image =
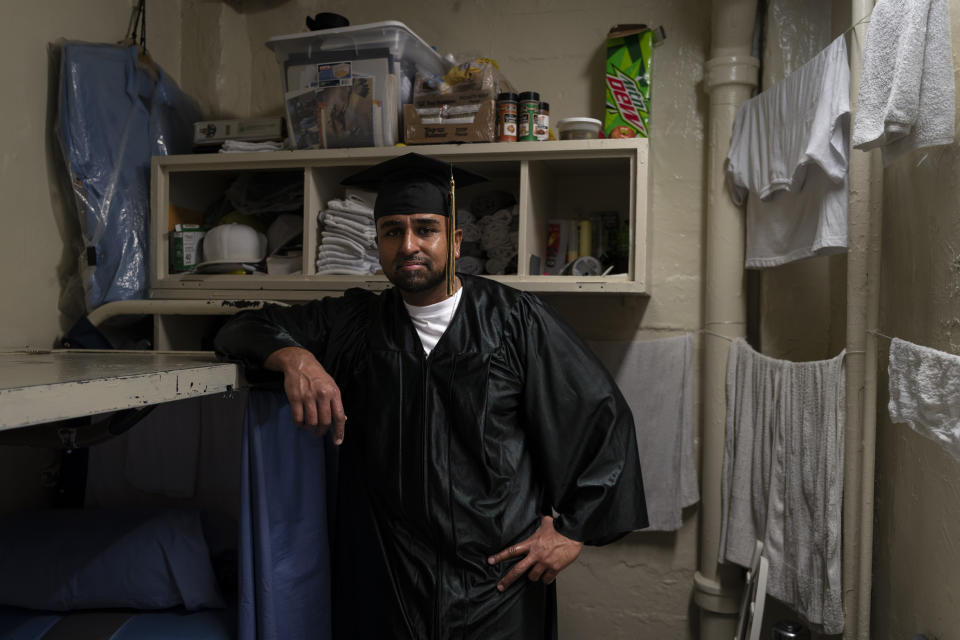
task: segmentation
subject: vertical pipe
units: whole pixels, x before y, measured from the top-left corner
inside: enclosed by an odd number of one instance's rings
[[[746,313],[744,267],[745,226],[743,213],[731,200],[725,188],[724,165],[737,108],[750,97],[757,84],[759,61],[751,55],[757,0],[715,0],[712,9],[711,59],[706,63],[706,87],[710,97],[708,136],[706,233],[704,287],[704,328],[713,333],[735,338],[745,335]],[[705,332],[702,380],[703,399],[702,494],[699,570],[695,576],[694,600],[700,608],[700,637],[706,640],[727,640],[734,635],[742,581],[740,571],[717,565],[721,524],[721,481],[725,424],[725,372],[729,341]]]
[[[846,396],[846,418],[844,454],[843,546],[843,583],[846,638],[865,640],[869,639],[872,556],[876,408],[876,337],[867,330],[876,328],[879,311],[880,217],[882,190],[877,183],[883,173],[875,166],[878,153],[852,152],[850,158],[848,229],[849,241],[847,261]],[[862,66],[862,47],[866,34],[866,24],[860,24],[851,36],[849,51],[851,71],[850,79],[851,112],[855,117]],[[851,0],[851,21],[855,25],[871,13],[873,0]]]

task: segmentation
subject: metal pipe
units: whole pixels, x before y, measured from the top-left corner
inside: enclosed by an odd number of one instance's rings
[[[879,313],[879,280],[882,189],[879,184],[883,174],[878,164],[878,152],[869,153],[852,152],[850,157],[847,274],[846,381],[846,420],[844,452],[843,555],[843,584],[845,620],[844,637],[865,640],[869,639],[873,525],[877,378],[876,337],[867,331],[876,330]],[[866,36],[866,25],[859,23],[872,12],[873,0],[851,0],[851,24],[858,24],[850,38],[850,73],[851,117],[855,116],[862,66],[862,46]]]
[[[700,608],[700,638],[707,640],[727,640],[735,634],[743,573],[738,568],[718,565],[721,518],[721,483],[726,409],[725,394],[725,372],[729,343],[715,334],[733,338],[745,336],[746,326],[746,293],[744,273],[745,222],[742,210],[733,203],[725,189],[724,165],[737,108],[750,97],[758,81],[759,61],[751,55],[757,5],[755,0],[715,0],[713,4],[711,58],[706,64],[705,84],[710,97],[710,111],[708,128],[707,195],[704,288],[704,327],[711,333],[704,333],[704,356],[702,372],[703,423],[700,561],[694,584],[694,600]]]

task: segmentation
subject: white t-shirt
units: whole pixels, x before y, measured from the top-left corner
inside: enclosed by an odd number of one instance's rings
[[[420,338],[426,355],[428,356],[439,340],[452,320],[461,298],[463,287],[460,287],[453,295],[440,302],[424,306],[416,306],[404,303],[412,322]]]
[[[743,103],[738,110],[728,155],[727,178],[732,198],[737,205],[747,202],[746,268],[766,268],[813,256],[844,252],[847,246],[849,72],[845,39],[840,37],[815,57],[774,87]]]

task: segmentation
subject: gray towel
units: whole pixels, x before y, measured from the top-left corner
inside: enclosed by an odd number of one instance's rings
[[[694,441],[694,384],[693,369],[694,339],[692,333],[682,336],[656,340],[631,342],[593,341],[588,344],[614,377],[634,416],[638,446],[650,525],[647,530],[672,531],[682,527],[682,508],[698,502],[699,496]]]
[[[853,147],[865,150],[882,145],[885,165],[889,165],[913,149],[950,144],[954,137],[954,76],[950,27],[949,4],[947,0],[878,0],[871,15],[866,37],[858,104],[852,139]]]
[[[720,560],[749,567],[755,541],[761,539],[770,565],[767,592],[791,606],[811,624],[829,635],[843,632],[841,568],[841,524],[843,481],[843,433],[845,406],[844,352],[831,360],[797,363],[762,356],[740,339],[731,345],[727,371],[727,410],[722,492],[723,496]]]

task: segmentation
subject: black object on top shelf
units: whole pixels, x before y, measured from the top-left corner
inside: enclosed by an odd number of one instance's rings
[[[306,16],[306,26],[312,31],[343,27],[349,26],[350,23],[348,19],[339,14],[327,12],[322,12],[313,17]]]

